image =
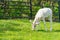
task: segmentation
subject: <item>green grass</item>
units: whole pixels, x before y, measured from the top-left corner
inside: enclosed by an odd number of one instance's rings
[[[8,20],[0,20],[0,40],[60,40],[60,23],[56,22],[53,22],[53,29],[51,33],[48,29],[48,31],[47,32],[45,31],[43,22],[41,20],[41,24],[38,26],[42,26],[40,27],[37,26],[36,29],[41,29],[39,31],[35,30],[37,31],[32,31],[31,28],[31,24],[28,19],[12,19]],[[49,30],[49,27],[50,26],[48,21],[47,24]]]

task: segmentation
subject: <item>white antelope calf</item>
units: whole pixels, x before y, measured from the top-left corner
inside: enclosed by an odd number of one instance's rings
[[[38,22],[42,19],[44,23],[45,29],[47,32],[46,21],[45,23],[45,18],[48,17],[50,21],[50,31],[52,31],[52,10],[49,8],[42,8],[41,10],[40,8],[35,16],[35,18],[32,25],[32,30],[35,30],[36,25],[40,23]]]

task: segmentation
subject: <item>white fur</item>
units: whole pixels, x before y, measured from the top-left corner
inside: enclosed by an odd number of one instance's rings
[[[50,31],[52,31],[52,10],[49,8],[42,8],[41,10],[40,8],[35,16],[35,18],[32,25],[32,30],[35,30],[36,24],[39,24],[39,20],[43,19],[44,24],[46,32],[47,30],[45,19],[47,17],[49,17],[50,23]]]

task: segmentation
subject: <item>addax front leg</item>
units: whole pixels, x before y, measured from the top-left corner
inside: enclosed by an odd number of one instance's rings
[[[36,25],[34,24],[32,24],[32,30],[35,30]]]
[[[50,31],[52,31],[52,14],[50,17]]]
[[[36,18],[35,18],[32,25],[32,30],[35,30],[36,26],[36,23],[38,19]]]
[[[36,21],[35,19],[32,25],[32,30],[35,30],[36,25]]]

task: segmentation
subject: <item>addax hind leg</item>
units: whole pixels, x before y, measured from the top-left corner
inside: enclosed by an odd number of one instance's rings
[[[52,16],[51,14],[49,18],[50,22],[50,31],[52,31]]]

